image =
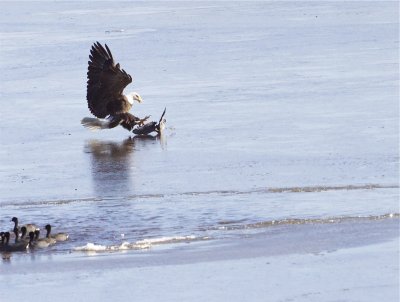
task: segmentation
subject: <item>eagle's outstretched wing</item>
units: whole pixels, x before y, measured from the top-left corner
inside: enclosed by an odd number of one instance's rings
[[[115,112],[111,112],[110,108],[119,108],[123,107],[122,104],[118,104],[118,102],[125,102],[122,93],[125,87],[132,82],[132,77],[122,69],[121,69],[119,64],[116,65],[110,50],[105,43],[105,49],[98,41],[92,45],[89,58],[87,77],[88,77],[87,86],[87,96],[88,106],[93,115],[99,118],[103,118]]]

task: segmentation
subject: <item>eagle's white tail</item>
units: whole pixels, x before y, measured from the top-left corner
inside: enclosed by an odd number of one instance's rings
[[[86,117],[81,120],[81,124],[85,127],[91,130],[96,131],[94,130],[108,129],[109,127],[109,121],[107,120],[103,120],[96,118]]]

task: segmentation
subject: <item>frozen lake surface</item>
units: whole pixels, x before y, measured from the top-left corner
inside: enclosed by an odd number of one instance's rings
[[[76,249],[107,250],[151,248],[161,243],[193,242],[193,246],[201,248],[197,241],[240,240],[259,233],[292,232],[295,225],[335,225],[399,219],[399,45],[398,2],[316,2],[225,2],[2,2],[0,13],[1,118],[0,123],[0,226],[3,231],[11,228],[10,218],[17,215],[23,223],[34,222],[42,226],[50,222],[54,230],[70,232],[71,241],[36,253],[40,255],[65,254]],[[86,72],[90,46],[95,41],[108,44],[116,60],[135,80],[125,92],[138,91],[145,102],[133,106],[132,113],[142,117],[149,114],[156,120],[166,106],[167,129],[161,139],[140,139],[121,128],[92,133],[80,126],[80,119],[90,115],[86,102]],[[392,227],[390,237],[399,235]]]

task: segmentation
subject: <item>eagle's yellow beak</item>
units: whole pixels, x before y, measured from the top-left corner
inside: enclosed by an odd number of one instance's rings
[[[138,103],[142,103],[143,101],[140,95],[137,95],[135,98],[135,99]]]

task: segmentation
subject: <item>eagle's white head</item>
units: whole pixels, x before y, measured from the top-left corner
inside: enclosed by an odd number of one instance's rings
[[[132,106],[134,102],[134,101],[138,101],[136,102],[141,103],[142,101],[142,99],[140,95],[136,92],[132,92],[125,96],[127,97],[128,101]]]

